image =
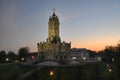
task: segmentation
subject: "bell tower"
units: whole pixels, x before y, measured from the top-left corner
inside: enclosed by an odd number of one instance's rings
[[[59,24],[59,19],[57,15],[56,15],[54,11],[53,13],[50,17],[48,23],[48,35],[47,42],[50,43],[57,44],[61,42],[59,35],[59,26],[60,22]]]
[[[46,60],[46,61],[48,60],[55,61],[59,63],[59,62],[64,60],[65,63],[67,60],[67,56],[71,46],[71,43],[66,43],[64,40],[62,43],[59,35],[59,26],[60,24],[59,19],[54,10],[52,14],[49,18],[48,23],[48,36],[46,42],[41,42],[37,43],[38,51],[38,58],[41,60]]]

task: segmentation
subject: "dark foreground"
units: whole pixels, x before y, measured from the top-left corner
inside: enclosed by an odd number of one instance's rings
[[[0,80],[120,80],[120,69],[119,64],[111,63],[113,64],[101,63],[85,63],[87,64],[83,64],[75,66],[62,66],[42,67],[42,68],[38,70],[38,66],[34,66],[34,67],[22,65],[14,64],[4,65],[4,66],[0,64]],[[29,72],[32,71],[30,74],[25,77],[21,79],[22,76],[25,75],[27,75],[25,74]]]

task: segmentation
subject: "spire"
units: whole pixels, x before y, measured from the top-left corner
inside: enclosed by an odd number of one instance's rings
[[[59,24],[59,19],[57,15],[55,13],[56,9],[54,8],[52,9],[53,13],[50,17],[49,20],[49,21],[54,20],[52,21],[57,21]]]
[[[54,7],[52,10],[54,14],[56,10],[56,9]]]
[[[57,16],[55,14],[56,9],[54,8],[52,9],[53,13],[53,16]]]

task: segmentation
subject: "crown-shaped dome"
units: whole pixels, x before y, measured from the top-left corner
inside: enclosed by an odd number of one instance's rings
[[[55,13],[54,11],[53,14],[50,16],[49,21],[53,21],[54,20],[59,22],[59,18],[58,17]]]

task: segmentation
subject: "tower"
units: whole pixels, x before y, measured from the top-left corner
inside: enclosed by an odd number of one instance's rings
[[[48,24],[48,36],[46,42],[43,42],[37,43],[38,51],[39,58],[43,60],[49,60],[58,62],[62,60],[66,60],[67,58],[68,51],[70,50],[71,44],[72,43],[67,43],[63,41],[62,43],[61,40],[59,36],[59,26],[60,24],[58,16],[55,14],[55,12],[53,12],[53,14],[49,17]]]
[[[52,16],[50,16],[48,24],[48,35],[47,42],[50,43],[59,44],[61,41],[59,35],[59,26],[60,22],[59,24],[59,19],[57,15],[56,16],[55,12],[53,12]]]

